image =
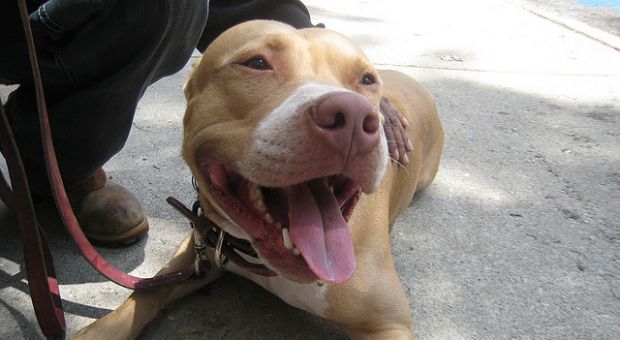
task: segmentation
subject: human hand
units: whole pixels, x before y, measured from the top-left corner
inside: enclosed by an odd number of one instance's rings
[[[387,98],[382,97],[380,103],[380,110],[385,119],[383,125],[387,140],[389,153],[390,157],[394,160],[402,164],[409,164],[409,159],[407,153],[413,150],[413,145],[409,139],[406,129],[409,125],[409,123],[405,117],[389,102]]]

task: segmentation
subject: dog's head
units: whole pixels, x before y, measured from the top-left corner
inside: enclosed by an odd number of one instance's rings
[[[381,81],[377,72],[360,49],[343,36],[325,29],[310,29],[298,30],[284,24],[270,21],[252,21],[234,27],[217,38],[205,52],[185,87],[188,104],[184,119],[183,154],[201,188],[201,199],[209,218],[233,235],[249,239],[265,264],[282,276],[301,283],[322,280],[332,283],[344,282],[351,277],[355,268],[355,259],[351,235],[347,223],[362,192],[370,193],[376,190],[384,174],[388,159],[379,110],[381,94]]]

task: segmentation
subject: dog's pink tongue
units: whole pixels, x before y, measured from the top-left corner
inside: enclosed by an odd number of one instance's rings
[[[289,211],[289,232],[292,240],[310,268],[320,279],[330,283],[341,283],[350,279],[355,269],[356,264],[351,236],[347,225],[343,218],[336,198],[324,180],[316,180],[287,188],[287,192]]]

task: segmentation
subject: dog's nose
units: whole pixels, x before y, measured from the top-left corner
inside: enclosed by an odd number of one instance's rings
[[[318,128],[318,137],[323,139],[334,148],[339,151],[348,152],[349,157],[368,153],[374,149],[379,141],[379,135],[380,121],[378,116],[370,102],[363,96],[359,94],[351,92],[341,92],[324,96],[316,105],[312,111],[313,124]]]

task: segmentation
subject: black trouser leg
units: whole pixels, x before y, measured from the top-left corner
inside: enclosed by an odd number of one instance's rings
[[[121,149],[127,138],[138,101],[148,86],[163,76],[174,73],[185,65],[202,34],[207,16],[207,1],[132,0],[128,1],[117,1],[111,6],[89,18],[87,23],[53,38],[44,35],[37,37],[38,52],[43,75],[53,136],[62,176],[68,188],[86,179]],[[0,64],[0,77],[4,82],[21,83],[20,87],[11,94],[6,106],[24,161],[32,187],[36,192],[47,192],[48,187],[40,144],[39,129],[31,80],[28,75],[14,72],[23,68],[21,58],[3,59]],[[13,39],[11,48],[18,54],[23,46],[22,39]],[[22,32],[20,26],[12,28],[17,32]]]

